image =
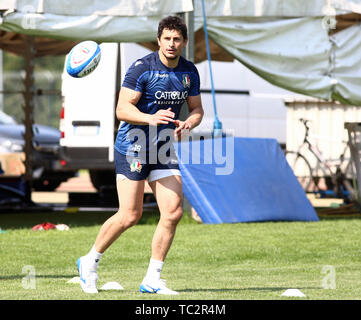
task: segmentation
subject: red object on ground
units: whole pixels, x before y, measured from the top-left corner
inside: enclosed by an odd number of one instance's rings
[[[32,230],[36,231],[39,230],[45,230],[56,229],[56,226],[54,224],[47,222],[43,222],[42,224],[35,225],[33,228],[32,226]]]

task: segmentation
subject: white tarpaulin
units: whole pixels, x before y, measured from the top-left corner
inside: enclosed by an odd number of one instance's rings
[[[349,12],[356,12],[361,13],[361,2],[357,0],[305,0],[224,0],[206,0],[206,9],[208,17],[220,17],[224,16],[241,17],[288,17],[295,18],[293,17],[323,16],[332,12],[338,14]],[[201,15],[202,9],[202,1],[194,1],[195,13]]]
[[[288,90],[323,99],[334,99],[354,105],[361,105],[360,61],[361,57],[361,32],[359,23],[330,36],[327,28],[329,21],[334,22],[335,14],[361,13],[361,0],[304,0],[205,0],[209,35],[211,39],[233,56],[259,75],[270,82]],[[107,1],[85,0],[74,2],[70,0],[26,0],[6,1],[13,4],[0,20],[0,28],[7,31],[64,39],[80,40],[91,39],[98,41],[143,42],[155,40],[159,19],[166,15],[193,10],[192,0],[169,1],[163,0],[111,0]],[[194,1],[195,31],[201,29],[203,22],[201,1]]]
[[[271,19],[264,20],[263,18],[248,20],[244,18],[238,18],[208,19],[208,30],[209,34],[215,42],[225,49],[245,65],[262,77],[272,83],[289,90],[322,98],[328,98],[331,90],[332,80],[327,74],[329,73],[329,55],[331,47],[326,30],[322,29],[320,21],[316,18],[308,17],[307,18]]]
[[[336,83],[333,88],[332,97],[335,100],[359,106],[361,105],[361,30],[360,23],[344,30],[341,32],[337,33],[331,37],[332,43],[334,44],[330,55],[332,63],[332,77]]]
[[[42,12],[50,14],[68,16],[86,16],[90,15],[111,16],[154,16],[171,13],[192,11],[193,7],[192,2],[188,0],[173,1],[165,0],[136,0],[138,1],[120,0],[92,1],[86,0],[78,0],[75,2],[71,0],[53,1],[55,0],[17,0],[17,5],[22,8],[29,6],[36,8],[38,12]]]
[[[263,78],[275,85],[291,91],[327,100],[337,100],[346,104],[361,105],[361,27],[359,23],[331,35],[328,31],[336,26],[336,15],[352,13],[361,13],[361,1],[335,0],[307,0],[303,1],[281,0],[272,0],[236,1],[226,0],[212,1],[208,0],[206,7],[208,32],[210,38],[234,57]],[[202,27],[202,10],[200,1],[195,1],[195,29]]]
[[[172,13],[193,11],[193,5],[191,0],[179,0],[175,1],[163,0],[138,0],[134,1],[126,0],[108,0],[104,1],[88,0],[78,0],[75,2],[72,0],[16,0],[18,1],[5,0],[5,2],[12,3],[13,9],[21,13],[32,12],[57,15],[70,16],[106,15],[107,16],[153,16]]]
[[[361,105],[361,30],[360,22],[330,36],[327,23],[331,19],[335,19],[335,16],[322,15],[322,12],[340,13],[361,12],[361,1],[335,1],[336,7],[330,7],[331,1],[312,1],[313,7],[310,1],[302,2],[302,6],[292,1],[277,1],[257,0],[253,2],[254,6],[245,7],[241,11],[241,1],[232,7],[236,2],[224,1],[214,2],[207,12],[207,24],[210,38],[234,57],[263,78],[275,85],[291,91],[310,96],[327,100],[337,100],[346,104]],[[277,10],[288,17],[276,17]],[[291,2],[294,6],[293,17],[291,17]],[[201,17],[196,16],[196,20],[200,23]],[[196,5],[195,12],[199,13]],[[219,16],[223,12],[223,17]]]
[[[162,0],[139,0],[135,1],[125,0],[109,0],[105,1],[85,0],[74,1],[70,0],[17,0],[4,15],[0,28],[4,30],[31,35],[75,40],[92,39],[101,42],[138,42],[154,40],[159,20],[163,16],[184,12],[193,11],[192,0],[180,0],[176,1]]]

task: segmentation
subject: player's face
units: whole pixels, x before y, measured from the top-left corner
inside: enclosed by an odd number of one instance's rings
[[[170,60],[176,59],[180,56],[183,49],[186,45],[187,44],[187,40],[185,40],[180,32],[176,30],[163,29],[163,31],[160,38],[158,38],[158,44],[160,48],[160,50],[164,57],[165,57]]]

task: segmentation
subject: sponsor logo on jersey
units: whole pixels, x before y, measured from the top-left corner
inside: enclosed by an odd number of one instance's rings
[[[130,150],[134,152],[140,152],[142,146],[137,144],[134,144],[134,146],[132,146]]]
[[[175,100],[185,100],[188,96],[188,92],[186,91],[156,91],[155,95],[156,99]]]
[[[155,76],[159,78],[168,78],[169,76],[169,74],[165,73],[156,73]]]

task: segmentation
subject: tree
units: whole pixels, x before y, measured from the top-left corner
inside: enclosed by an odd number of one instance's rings
[[[47,125],[58,128],[59,124],[59,114],[61,107],[61,75],[64,66],[65,56],[62,55],[58,56],[48,56],[36,58],[34,71],[35,85],[34,89],[36,93],[35,99],[34,120],[35,123]],[[22,107],[24,103],[21,91],[25,89],[22,80],[25,74],[24,70],[25,62],[24,58],[4,51],[3,57],[4,85],[5,94],[4,95],[4,112],[14,117],[19,123],[23,122],[24,116]]]

